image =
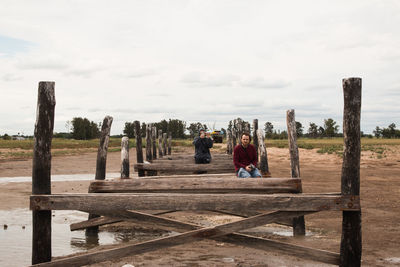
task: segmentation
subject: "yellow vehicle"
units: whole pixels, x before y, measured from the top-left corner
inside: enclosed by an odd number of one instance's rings
[[[223,141],[223,132],[221,131],[213,130],[215,131],[211,132],[211,135],[215,143],[222,143]]]

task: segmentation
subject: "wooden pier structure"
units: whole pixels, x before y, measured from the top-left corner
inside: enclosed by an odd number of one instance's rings
[[[137,129],[137,163],[134,170],[138,172],[138,178],[129,178],[126,157],[122,157],[121,179],[117,181],[104,181],[106,155],[112,118],[106,117],[108,123],[103,128],[98,154],[96,179],[91,183],[87,194],[51,194],[51,144],[54,121],[55,95],[54,90],[54,82],[40,82],[39,86],[32,179],[32,194],[30,198],[30,207],[33,215],[32,266],[80,266],[192,242],[201,239],[211,239],[266,250],[280,251],[284,254],[294,255],[298,257],[341,266],[361,266],[361,225],[360,186],[360,132],[361,78],[343,79],[344,105],[343,123],[344,133],[344,149],[341,182],[341,193],[333,194],[309,194],[302,192],[298,155],[295,137],[289,133],[291,157],[292,175],[286,178],[237,179],[234,173],[230,154],[222,155],[213,155],[213,164],[193,164],[190,157],[183,155],[169,155],[171,141],[166,134],[158,133],[160,147],[158,156],[153,148],[157,147],[156,142],[156,129],[149,124],[146,133],[146,160],[143,159],[141,140],[141,135]],[[93,214],[88,220],[71,226],[71,230],[84,229],[95,229],[100,225],[121,221],[132,221],[178,232],[179,234],[138,243],[125,243],[116,248],[95,251],[52,260],[51,249],[51,210],[78,210]],[[343,219],[340,253],[336,253],[242,234],[239,231],[275,222],[295,220],[300,232],[304,231],[304,215],[323,211],[341,211]],[[210,227],[203,227],[199,225],[166,218],[163,214],[178,211],[202,211],[205,210],[231,214],[242,217],[240,220]],[[235,133],[228,133],[229,142],[228,151],[239,135]],[[288,130],[294,119],[294,112],[288,111]],[[259,148],[265,146],[261,133],[257,138]],[[136,129],[140,128],[140,122],[135,122]],[[259,157],[265,152],[258,149]]]

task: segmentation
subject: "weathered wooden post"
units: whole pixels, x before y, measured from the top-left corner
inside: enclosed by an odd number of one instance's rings
[[[227,138],[226,142],[227,146],[227,154],[232,155],[232,150],[233,152],[232,145],[232,133],[228,128],[226,135],[227,133]]]
[[[271,175],[269,171],[268,160],[267,155],[267,151],[265,146],[264,137],[263,133],[261,129],[258,129],[257,135],[258,139],[258,141],[259,147],[258,145],[259,150],[259,154],[260,162],[259,164],[261,173],[263,177],[271,177]]]
[[[286,117],[287,121],[288,137],[290,157],[291,161],[290,160],[291,168],[291,178],[300,178],[299,154],[298,150],[297,141],[297,136],[295,116],[295,111],[292,109],[287,111]],[[305,225],[304,216],[302,216],[293,218],[293,236],[305,236]]]
[[[130,170],[129,169],[129,138],[125,136],[122,138],[121,145],[121,177],[122,179],[127,178],[129,178],[129,174]]]
[[[167,133],[163,133],[163,144],[162,142],[163,146],[163,154],[166,155],[167,155]]]
[[[158,131],[158,146],[159,154],[159,158],[162,158],[163,156],[162,140],[162,131],[160,128]]]
[[[258,158],[258,146],[259,146],[257,133],[258,129],[258,119],[254,119],[253,122],[253,144],[256,149],[257,156]]]
[[[171,155],[172,149],[172,134],[170,131],[168,134],[168,155]]]
[[[100,136],[100,141],[97,155],[96,168],[95,180],[105,180],[106,174],[106,164],[108,147],[111,127],[113,120],[112,116],[106,116],[103,121]],[[98,235],[98,226],[94,226],[86,228],[86,235]],[[89,220],[100,216],[93,214],[90,213],[88,217]]]
[[[239,145],[240,143],[241,145],[241,139],[243,132],[243,126],[241,121],[240,120],[237,124],[238,133],[237,137]]]
[[[349,195],[360,196],[360,158],[361,154],[360,135],[361,90],[362,86],[362,78],[349,78],[343,80],[344,105],[343,122],[344,145],[343,160],[341,179],[341,191],[342,195]],[[361,211],[343,211],[342,230],[340,253],[340,266],[361,266],[362,245],[361,224]]]
[[[152,126],[152,145],[153,159],[157,159],[157,141],[156,143],[157,135],[157,131],[156,126]]]
[[[38,91],[37,113],[34,134],[33,166],[32,171],[32,194],[51,194],[51,145],[53,134],[54,121],[55,99],[55,82],[39,82]],[[38,211],[32,210],[32,264],[34,264],[51,261],[52,254],[51,241],[51,210],[42,210]]]
[[[153,158],[151,157],[153,156],[152,149],[152,135],[151,137],[152,126],[151,124],[147,124],[146,127],[146,161],[151,162]]]
[[[142,141],[142,136],[140,122],[138,121],[134,121],[135,129],[136,145],[137,159],[137,163],[141,163],[145,162],[143,160]],[[138,169],[138,176],[141,177],[145,176],[145,172],[146,171]]]

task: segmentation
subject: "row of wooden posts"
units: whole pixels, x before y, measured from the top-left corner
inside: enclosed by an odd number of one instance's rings
[[[343,266],[361,266],[361,211],[359,195],[360,191],[360,121],[361,99],[361,78],[356,78],[343,79],[344,105],[343,123],[344,139],[344,147],[340,194],[267,194],[268,190],[272,192],[281,192],[281,185],[289,183],[296,186],[297,193],[301,192],[301,179],[290,180],[281,178],[261,179],[241,179],[223,180],[210,176],[204,176],[207,180],[201,187],[206,193],[194,194],[198,187],[197,178],[188,180],[167,178],[165,185],[154,179],[130,179],[133,183],[126,193],[120,194],[118,190],[113,193],[83,194],[51,194],[51,143],[53,130],[55,101],[54,82],[39,82],[38,106],[36,119],[32,179],[32,195],[29,202],[33,217],[32,264],[41,263],[40,266],[49,266],[84,265],[109,259],[113,257],[120,257],[164,247],[187,243],[202,238],[208,238],[250,246],[269,248],[278,248],[290,253],[301,256],[307,255],[314,259]],[[181,234],[137,244],[129,244],[113,249],[89,253],[51,262],[51,210],[77,210],[131,220],[142,220],[155,223],[174,225],[175,229],[188,230]],[[307,214],[325,210],[342,211],[343,218],[340,254],[295,245],[238,234],[235,232],[284,219],[300,218]],[[138,210],[163,210],[167,211],[186,210],[211,210],[237,213],[254,212],[246,218],[235,222],[207,228],[137,211]],[[103,122],[96,168],[96,180],[104,180],[109,133],[112,121],[112,117],[106,117]],[[292,177],[300,177],[299,167],[293,168],[299,161],[297,147],[289,145],[290,149],[297,153],[297,163],[296,156],[291,157]],[[295,127],[294,112],[288,110],[288,127]],[[182,181],[187,181],[190,188],[189,194],[185,194],[181,189]],[[296,134],[289,131],[289,142],[296,142]],[[218,184],[218,188],[224,192],[211,193],[214,183]],[[137,138],[137,147],[142,148],[141,138]],[[117,187],[119,181],[109,182]],[[256,186],[264,186],[263,190],[257,190]],[[153,150],[145,155],[155,155]],[[228,182],[232,188],[224,188]],[[135,192],[142,189],[145,194]],[[134,127],[140,127],[139,121]],[[265,142],[259,142],[260,148]],[[235,193],[240,191],[253,193]]]

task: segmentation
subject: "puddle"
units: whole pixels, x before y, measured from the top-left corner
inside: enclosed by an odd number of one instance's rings
[[[91,248],[101,245],[120,243],[130,241],[140,240],[144,237],[149,235],[149,233],[137,231],[133,232],[129,231],[108,232],[102,231],[99,232],[98,238],[86,237],[84,230],[70,232],[69,224],[85,220],[87,219],[87,213],[76,211],[58,211],[52,211],[52,257],[67,255],[74,253],[86,251]],[[27,266],[31,264],[32,242],[32,214],[30,210],[24,209],[18,209],[16,210],[0,210],[0,266]]]
[[[293,228],[291,227],[274,224],[268,224],[270,225],[257,227],[250,229],[242,231],[241,232],[241,233],[254,234],[269,234],[287,237],[292,237],[293,235]],[[314,236],[315,234],[316,233],[310,231],[306,231],[306,236]]]
[[[399,264],[400,264],[400,258],[398,257],[394,257],[390,258],[386,258],[383,260],[390,263]]]
[[[90,180],[94,180],[95,176],[94,174],[72,174],[68,175],[51,175],[51,181],[73,181]],[[31,182],[33,177],[29,176],[23,176],[21,177],[0,177],[0,184],[2,184],[14,182]],[[118,177],[120,177],[120,173],[107,173],[106,175],[106,179]]]

